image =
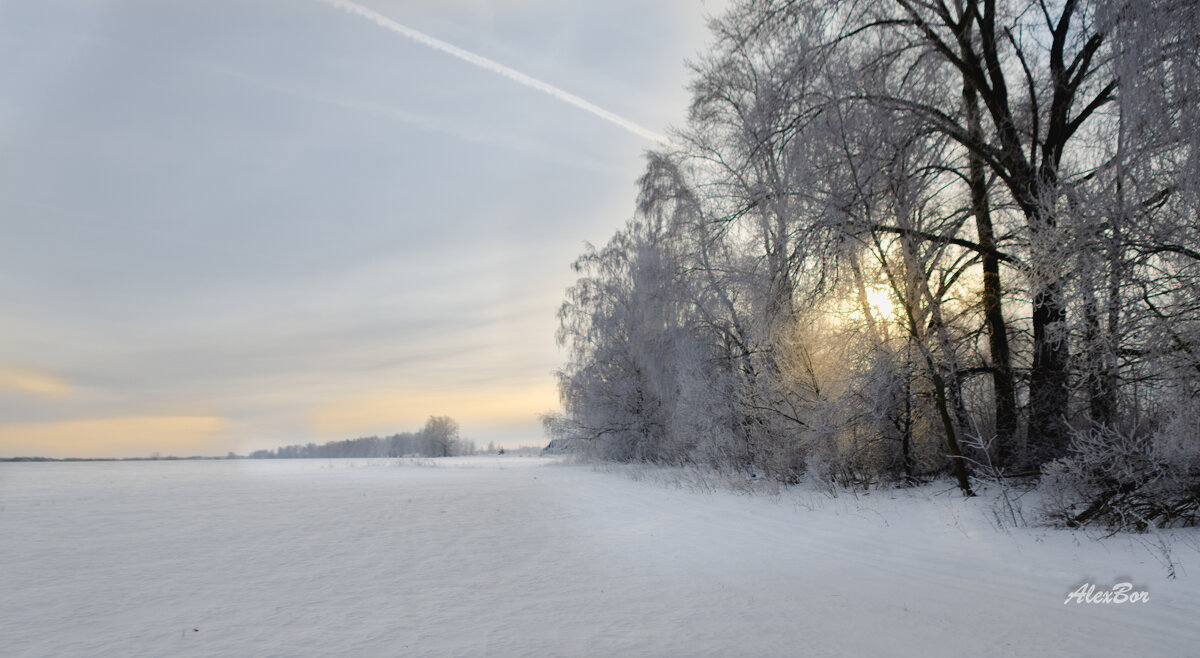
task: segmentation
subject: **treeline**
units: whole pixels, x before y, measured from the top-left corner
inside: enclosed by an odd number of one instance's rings
[[[421,431],[400,433],[386,437],[375,436],[328,442],[324,444],[290,445],[271,450],[258,450],[248,456],[255,459],[289,458],[390,458],[414,456],[427,457],[443,457],[475,454],[476,450],[474,442],[461,437],[458,423],[450,418],[442,416],[430,417]]]
[[[574,264],[579,276],[560,312],[560,340],[570,356],[558,375],[564,414],[546,419],[549,432],[604,460],[702,463],[792,482],[807,477],[853,485],[951,475],[969,496],[978,477],[1034,476],[1048,490],[1051,514],[1065,524],[1139,528],[1196,523],[1200,509],[1200,130],[1200,5],[1192,0],[1087,1],[740,0],[712,24],[713,46],[695,63],[690,116],[667,148],[649,155],[636,214],[602,249],[590,249]]]

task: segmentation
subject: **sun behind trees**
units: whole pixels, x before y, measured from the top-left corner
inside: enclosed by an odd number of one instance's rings
[[[666,151],[649,154],[636,216],[602,249],[590,249],[574,265],[580,277],[561,309],[559,338],[570,358],[558,375],[565,415],[547,420],[547,428],[602,459],[691,462],[749,471],[790,483],[809,476],[850,485],[885,480],[913,482],[949,473],[969,495],[972,477],[1040,473],[1059,521],[1129,527],[1195,523],[1200,506],[1200,111],[1200,7],[1182,0],[1037,3],[966,0],[962,2],[744,0],[713,24],[713,47],[696,63],[690,119]]]

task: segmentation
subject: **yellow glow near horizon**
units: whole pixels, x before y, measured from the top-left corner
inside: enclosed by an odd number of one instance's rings
[[[556,408],[558,404],[557,390],[551,383],[544,386],[520,388],[479,389],[463,391],[435,391],[403,390],[381,391],[330,403],[317,408],[311,416],[311,429],[322,434],[340,436],[350,433],[368,433],[410,431],[420,429],[430,415],[447,415],[464,425],[509,425],[536,421],[538,415]]]
[[[66,380],[47,374],[21,369],[0,366],[0,388],[43,397],[65,397],[71,392],[71,386]]]
[[[211,453],[211,446],[220,441],[225,419],[213,416],[132,416],[124,417],[0,425],[0,456],[86,457],[140,457],[158,453],[162,455],[186,456]]]

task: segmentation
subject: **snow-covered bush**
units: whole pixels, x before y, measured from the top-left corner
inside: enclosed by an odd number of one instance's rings
[[[1045,469],[1042,486],[1046,494],[1046,512],[1052,520],[1067,526],[1100,525],[1112,530],[1145,530],[1150,528],[1195,525],[1200,522],[1200,421],[1194,411],[1176,415],[1156,430],[1122,429],[1093,429],[1075,432],[1072,439],[1072,454],[1051,463]]]

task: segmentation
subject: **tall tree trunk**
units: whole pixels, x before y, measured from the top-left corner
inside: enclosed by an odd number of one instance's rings
[[[912,449],[913,422],[912,405],[912,395],[911,391],[912,383],[911,376],[906,373],[904,384],[904,398],[903,421],[901,431],[901,449],[906,484],[916,485],[916,464]],[[911,360],[909,353],[911,349],[911,337],[906,346],[906,370]]]
[[[1015,446],[1018,417],[1016,395],[1006,323],[1002,308],[1003,296],[985,173],[985,164],[975,151],[968,154],[968,176],[973,211],[982,257],[983,282],[982,289],[982,306],[989,339],[989,356],[991,361],[995,420],[995,448],[993,457],[997,466],[1004,468],[1011,461]],[[965,76],[963,92],[970,138],[978,143],[984,143],[977,92],[969,77]]]
[[[1025,216],[1031,247],[1032,326],[1034,343],[1029,385],[1028,444],[1027,463],[1038,466],[1068,452],[1067,434],[1069,345],[1065,329],[1067,315],[1061,266],[1054,251],[1056,246],[1054,207],[1061,191],[1059,169],[1067,144],[1097,110],[1116,97],[1117,80],[1098,81],[1099,89],[1087,102],[1075,102],[1083,84],[1092,85],[1100,61],[1095,57],[1104,42],[1105,34],[1081,26],[1073,29],[1071,24],[1083,13],[1078,0],[1065,0],[1053,19],[1046,5],[1042,6],[1051,38],[1047,52],[1049,104],[1042,103],[1031,90],[1032,135],[1028,136],[1028,154],[1024,149],[1025,139],[1010,106],[1003,47],[1010,36],[997,22],[997,2],[969,0],[960,6],[960,21],[943,12],[941,21],[955,33],[961,57],[951,59],[964,76],[971,78],[996,132],[994,143],[959,133],[958,139],[987,162],[1004,181]],[[922,17],[916,5],[905,0],[898,0],[918,21]],[[1029,88],[1038,86],[1027,68]],[[1023,66],[1031,60],[1017,53]],[[926,37],[936,40],[936,36],[926,30]],[[1067,48],[1073,49],[1068,61]]]
[[[1069,448],[1067,418],[1069,406],[1068,371],[1069,351],[1066,332],[1066,310],[1062,298],[1062,286],[1057,267],[1047,257],[1035,259],[1043,262],[1051,271],[1035,272],[1034,291],[1032,302],[1033,356],[1029,387],[1029,458],[1032,466],[1038,466],[1066,454]],[[1047,242],[1045,233],[1054,226],[1048,211],[1032,218],[1034,243]],[[1042,244],[1034,248],[1046,250],[1046,245]]]
[[[954,400],[952,391],[948,391],[947,380],[943,373],[943,369],[953,380],[957,380],[957,368],[955,356],[947,335],[941,312],[941,300],[934,297],[930,289],[912,240],[906,237],[901,239],[901,253],[904,259],[906,298],[904,306],[908,321],[910,337],[920,350],[934,388],[936,408],[943,427],[953,473],[964,496],[975,496],[969,482],[967,465],[959,443],[960,428],[964,426],[966,414],[964,409]],[[923,331],[916,312],[917,300],[924,298],[928,302],[929,328],[938,344],[944,366],[939,366],[930,348],[922,338]],[[893,288],[900,288],[893,282]]]
[[[1125,274],[1123,240],[1124,226],[1128,223],[1129,217],[1125,186],[1126,177],[1126,152],[1128,141],[1126,130],[1128,100],[1122,97],[1119,102],[1119,114],[1117,130],[1116,178],[1114,186],[1116,207],[1110,214],[1110,227],[1104,247],[1107,267],[1106,295],[1103,312],[1106,313],[1103,340],[1097,344],[1096,360],[1091,364],[1093,377],[1089,391],[1089,409],[1093,424],[1104,427],[1111,427],[1118,416],[1118,399],[1117,392],[1120,385],[1120,376],[1117,356],[1119,347],[1122,303],[1120,297]],[[1101,308],[1096,311],[1096,331],[1100,333]]]
[[[951,458],[952,469],[958,485],[964,496],[970,497],[975,495],[970,485],[965,461],[958,441],[954,421],[949,410],[945,382],[930,358],[927,363],[931,371],[931,377],[935,390],[935,402],[944,430],[948,448]]]
[[[1114,98],[1118,83],[1113,78],[1088,102],[1071,116],[1080,86],[1094,69],[1094,56],[1104,42],[1105,34],[1095,31],[1079,47],[1068,66],[1066,51],[1069,43],[1079,43],[1071,38],[1071,24],[1081,10],[1076,0],[1066,0],[1054,25],[1048,59],[1050,98],[1039,164],[1033,176],[1027,168],[1017,186],[1026,196],[1017,198],[1029,222],[1034,267],[1032,320],[1034,337],[1034,351],[1030,383],[1030,406],[1029,435],[1034,459],[1038,465],[1066,454],[1069,448],[1067,417],[1069,409],[1069,346],[1066,328],[1067,314],[1061,265],[1053,252],[1059,237],[1054,234],[1055,220],[1053,208],[1061,191],[1059,171],[1066,144],[1089,116]]]
[[[1089,418],[1095,427],[1110,427],[1115,414],[1115,392],[1109,371],[1107,355],[1109,338],[1101,329],[1101,314],[1094,290],[1084,290],[1084,360],[1086,365],[1089,403]],[[1093,283],[1089,281],[1085,284],[1090,287]]]

